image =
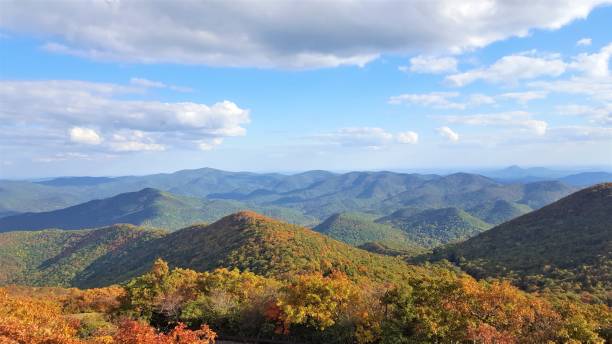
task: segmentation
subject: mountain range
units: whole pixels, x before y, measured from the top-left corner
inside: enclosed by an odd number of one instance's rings
[[[196,204],[195,208],[209,207],[251,209],[305,225],[314,225],[337,213],[350,212],[369,213],[381,217],[408,207],[424,209],[455,207],[488,223],[497,224],[550,203],[576,190],[574,186],[558,181],[541,181],[530,183],[506,183],[476,174],[459,173],[443,176],[431,174],[413,174],[389,172],[353,172],[338,174],[325,171],[312,171],[291,175],[271,173],[263,174],[244,172],[229,172],[205,168],[196,170],[186,170],[168,174],[119,177],[66,177],[34,182],[24,181],[0,181],[0,217],[30,212],[48,212],[107,198],[151,188],[172,194],[175,199],[189,196],[192,200],[181,199],[180,203],[187,203],[191,209],[196,198],[206,203],[202,206]],[[227,213],[220,212],[218,217],[195,216],[199,220],[212,221]],[[606,178],[605,174],[596,178]],[[184,223],[176,223],[179,228]]]
[[[170,233],[164,231],[145,229],[129,225],[116,225],[93,230],[63,230],[21,231],[0,233],[0,263],[3,267],[0,277],[0,284],[52,285],[86,287],[104,286],[125,281],[148,270],[157,258],[162,258],[174,266],[204,271],[218,267],[235,268],[252,271],[262,275],[282,278],[284,274],[297,271],[328,273],[335,270],[344,272],[348,277],[357,279],[364,277],[377,281],[399,280],[411,268],[399,259],[372,254],[308,229],[279,221],[251,212],[237,212],[209,225],[195,225]]]
[[[144,226],[157,227],[174,230],[199,222],[209,223],[215,221],[224,216],[249,208],[237,201],[200,199],[191,197],[175,195],[152,188],[146,188],[139,191],[120,194],[109,198],[89,201],[81,204],[54,211],[21,214],[0,218],[0,232],[11,230],[32,230],[52,228],[67,229],[74,229],[93,228],[122,223]],[[309,218],[294,210],[275,207],[253,207],[257,210],[274,217],[297,223],[311,223],[315,220]]]

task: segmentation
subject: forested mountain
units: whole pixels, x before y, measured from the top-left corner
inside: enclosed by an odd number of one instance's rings
[[[95,230],[76,230],[70,231],[54,230],[9,232],[0,234],[0,285],[13,284],[58,286],[80,285],[80,280],[87,277],[82,274],[84,269],[101,257],[115,250],[128,251],[135,250],[145,243],[156,238],[163,236],[164,232],[157,230],[146,230],[130,225],[115,225]]]
[[[356,213],[339,213],[331,216],[320,224],[312,229],[316,231],[329,236],[337,240],[356,246],[375,242],[388,248],[406,252],[422,252],[423,248],[415,244],[406,233],[398,229],[388,225],[374,222],[378,217],[370,214]]]
[[[228,216],[208,226],[202,225],[191,226],[166,235],[159,231],[148,231],[130,226],[117,226],[88,231],[63,231],[55,230],[24,232],[10,232],[0,234],[0,255],[3,267],[7,266],[3,280],[7,283],[14,281],[25,284],[44,284],[47,276],[55,275],[48,279],[50,285],[70,285],[82,287],[102,286],[125,281],[149,269],[154,260],[160,257],[168,261],[171,265],[205,271],[220,267],[246,269],[265,276],[279,276],[292,272],[321,272],[342,271],[352,278],[366,277],[373,280],[388,281],[400,279],[408,268],[401,260],[371,254],[305,228],[274,220],[252,212],[241,212]]]
[[[235,201],[223,200],[207,200],[175,195],[150,188],[146,188],[140,191],[121,194],[107,199],[95,200],[63,209],[48,212],[32,213],[27,213],[0,218],[0,232],[14,230],[33,230],[49,228],[71,229],[94,228],[119,223],[124,223],[164,228],[172,230],[200,222],[209,223],[229,214],[249,208],[245,205]],[[277,207],[261,209],[264,213],[292,222],[303,223],[312,223],[312,220],[291,209],[284,209]]]
[[[403,231],[411,241],[424,247],[430,248],[445,244],[464,240],[477,234],[491,227],[492,226],[458,208],[450,207],[449,208],[431,209],[425,210],[420,212],[412,213],[412,209],[407,210],[405,209],[397,211],[390,215],[377,220],[377,222],[390,225]]]
[[[413,207],[422,209],[456,207],[488,221],[499,223],[519,214],[538,208],[572,192],[573,188],[559,182],[513,183],[501,183],[489,178],[474,174],[458,173],[446,176],[384,172],[355,172],[336,174],[324,171],[311,171],[292,175],[239,172],[229,172],[206,168],[180,171],[175,173],[111,178],[69,177],[36,182],[0,181],[0,216],[28,212],[37,212],[55,210],[97,199],[112,197],[123,193],[134,192],[147,188],[153,188],[176,195],[212,200],[239,201],[247,208],[261,211],[265,208],[277,207],[277,213],[287,212],[288,207],[303,215],[322,221],[335,213],[348,212],[366,212],[384,216],[402,208]],[[485,207],[489,212],[481,212]],[[507,202],[500,205],[498,201]]]
[[[526,288],[573,290],[578,292],[587,291],[603,299],[609,298],[608,294],[612,287],[612,183],[605,183],[584,189],[540,209],[500,225],[466,241],[437,251],[429,259],[447,258],[475,276],[480,277],[508,277]]]

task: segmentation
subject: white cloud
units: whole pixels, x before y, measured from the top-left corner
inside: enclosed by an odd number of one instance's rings
[[[450,72],[455,72],[457,68],[457,60],[452,57],[440,57],[426,56],[420,55],[410,59],[410,66],[408,67],[404,66],[399,68],[401,71],[408,72],[408,71],[417,73],[432,74],[440,74]]]
[[[391,133],[381,128],[375,127],[349,127],[345,128],[342,128],[334,132],[315,136],[318,141],[322,140],[345,146],[362,147],[370,149],[379,149],[383,147],[394,143],[405,144],[414,144],[418,142],[418,133],[411,131],[402,132],[395,134]]]
[[[564,73],[567,67],[566,63],[556,57],[536,56],[530,56],[523,54],[504,56],[488,67],[476,69],[461,73],[453,74],[446,77],[446,81],[452,85],[460,87],[481,80],[492,83],[515,83],[521,80],[530,79],[546,76],[556,77]]]
[[[223,141],[223,139],[219,138],[214,138],[214,139],[206,141],[200,141],[198,145],[199,149],[204,151],[208,151],[213,149],[217,146],[221,144]]]
[[[171,146],[188,146],[197,149],[203,141],[215,142],[215,139],[245,135],[246,131],[244,126],[250,122],[249,110],[243,109],[234,103],[226,100],[211,105],[189,102],[163,102],[152,100],[129,100],[130,93],[138,91],[130,87],[120,85],[73,81],[0,81],[0,138],[18,133],[26,138],[36,139],[48,137],[52,141],[62,137],[56,133],[64,131],[66,127],[73,127],[70,131],[70,139],[74,142],[96,144],[114,151],[161,150]],[[108,138],[102,145],[102,137]]]
[[[415,94],[404,94],[390,97],[388,101],[391,104],[401,104],[405,103],[431,107],[445,109],[463,109],[467,106],[465,104],[453,102],[448,99],[451,98],[459,97],[460,94],[456,92],[431,92],[433,93]]]
[[[604,125],[612,125],[612,103],[608,103],[600,106],[590,106],[586,105],[572,104],[557,106],[557,110],[561,115],[580,116],[587,117],[590,122],[596,123]]]
[[[570,63],[570,68],[578,70],[584,73],[586,76],[596,78],[604,78],[610,76],[609,63],[610,58],[612,55],[612,42],[602,48],[598,53],[589,54],[585,53],[580,54],[574,58],[574,62]]]
[[[525,92],[517,92],[503,93],[498,97],[514,100],[520,104],[525,105],[532,100],[539,99],[543,99],[547,97],[548,93],[543,91],[527,91]]]
[[[141,87],[146,88],[167,88],[175,91],[184,92],[189,92],[194,91],[190,88],[181,86],[171,85],[158,81],[148,80],[150,79],[140,78],[135,77],[130,79],[130,84]]]
[[[168,86],[165,83],[157,81],[153,81],[148,79],[142,78],[130,78],[130,83],[134,85],[143,87],[148,88],[164,88]]]
[[[533,81],[527,85],[531,88],[553,92],[588,96],[595,100],[602,101],[612,101],[612,77],[600,78],[578,77],[574,77],[562,80],[546,81]]]
[[[77,143],[93,145],[97,145],[101,143],[102,139],[98,133],[94,130],[89,128],[78,127],[74,127],[69,130],[69,136],[71,141]]]
[[[579,40],[576,43],[577,46],[590,46],[592,43],[592,39],[590,38],[583,38]]]
[[[397,142],[405,144],[413,144],[418,143],[418,141],[419,137],[417,133],[412,131],[408,131],[406,132],[401,132],[397,134],[396,133],[396,138]]]
[[[453,142],[457,142],[459,139],[459,135],[449,127],[444,126],[436,129],[437,132],[442,136]]]
[[[120,152],[147,151],[163,151],[166,147],[163,145],[155,142],[151,135],[138,130],[122,130],[112,135],[110,143],[109,141],[109,146],[113,151]]]
[[[2,2],[0,25],[7,32],[30,33],[49,40],[45,46],[47,50],[97,59],[149,63],[165,62],[225,66],[244,66],[298,68],[329,67],[341,65],[362,65],[382,54],[434,54],[455,53],[484,46],[512,36],[527,36],[531,29],[557,29],[576,19],[585,18],[595,6],[611,2],[607,0],[568,1],[564,0],[535,0],[527,2],[496,0],[479,0],[403,1],[387,0],[362,2],[332,1],[271,1],[257,2],[242,0],[215,2],[187,1],[178,6],[162,1],[63,1],[7,0]]]
[[[494,98],[490,96],[482,94],[471,94],[469,97],[468,101],[469,105],[473,106],[488,105],[495,104],[496,102]]]
[[[448,123],[476,126],[488,126],[511,127],[515,127],[524,128],[534,132],[538,135],[545,135],[548,125],[545,121],[532,119],[528,112],[520,111],[514,111],[510,112],[506,112],[489,114],[481,114],[458,116],[445,116],[439,117]]]

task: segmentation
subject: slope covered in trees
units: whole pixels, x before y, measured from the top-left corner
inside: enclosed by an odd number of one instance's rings
[[[354,246],[359,246],[366,243],[377,242],[387,247],[406,252],[422,252],[422,248],[410,241],[409,237],[402,231],[388,225],[375,222],[376,216],[368,214],[358,213],[339,213],[331,216],[320,224],[312,229],[316,231],[329,236],[337,240],[342,241]]]
[[[253,271],[265,276],[280,276],[293,272],[322,272],[341,271],[351,278],[357,279],[364,277],[378,281],[388,281],[400,279],[410,270],[401,260],[372,254],[305,228],[271,219],[252,212],[241,212],[226,217],[210,225],[197,225],[185,228],[169,234],[136,228],[132,226],[116,226],[94,230],[61,231],[55,230],[24,232],[10,232],[0,234],[0,260],[6,268],[1,283],[18,283],[34,285],[69,285],[81,287],[94,287],[123,282],[147,270],[157,257],[165,258],[171,265],[203,271],[224,267]]]
[[[305,228],[275,220],[252,212],[240,212],[226,217],[208,226],[198,225],[182,229],[157,240],[151,242],[141,249],[122,252],[114,252],[98,260],[86,269],[85,273],[88,277],[80,286],[98,286],[123,281],[147,270],[156,258],[162,258],[172,265],[204,271],[220,267],[235,268],[252,271],[265,276],[280,276],[294,271],[327,273],[333,270],[341,271],[351,278],[359,278],[363,276],[375,280],[394,280],[402,277],[408,268],[399,260],[371,254]]]
[[[164,235],[163,231],[146,230],[129,225],[115,225],[97,230],[78,230],[70,231],[54,230],[9,232],[0,234],[0,285],[13,284],[66,286],[79,285],[81,279],[87,277],[82,275],[85,268],[104,255],[114,251],[128,251],[140,249],[145,243]]]
[[[609,294],[612,289],[612,183],[605,183],[581,190],[550,205],[500,225],[462,243],[438,250],[430,257],[434,259],[446,258],[457,264],[473,275],[479,277],[507,277],[526,288],[569,290],[580,292],[588,292],[599,297],[601,301],[610,302]]]
[[[418,212],[413,214],[413,211],[401,210],[390,215],[377,220],[377,222],[391,225],[404,231],[410,240],[424,247],[430,248],[441,245],[466,239],[489,228],[490,225],[482,221],[459,209],[450,207],[452,208],[431,209]]]

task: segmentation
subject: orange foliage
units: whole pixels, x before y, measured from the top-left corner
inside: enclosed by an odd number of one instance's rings
[[[82,342],[75,338],[77,324],[63,317],[59,305],[50,301],[36,300],[31,298],[19,297],[17,298],[8,296],[4,289],[0,289],[0,343],[9,343],[46,344],[76,344]]]
[[[131,320],[125,320],[120,326],[118,331],[114,337],[115,343],[128,344],[214,344],[217,336],[215,332],[210,329],[207,325],[203,325],[200,329],[194,331],[187,329],[185,325],[180,323],[168,334],[159,333],[152,327],[144,323]]]

